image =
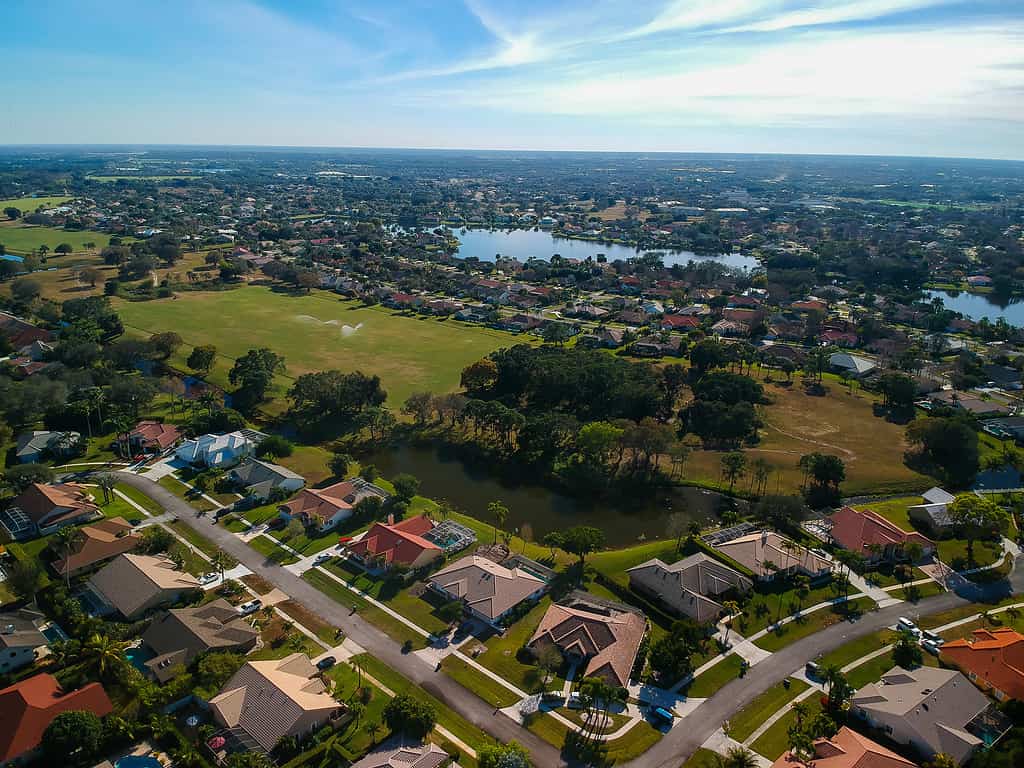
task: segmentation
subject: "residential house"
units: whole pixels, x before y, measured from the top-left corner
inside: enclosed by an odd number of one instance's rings
[[[100,516],[99,510],[85,486],[74,483],[48,484],[34,483],[13,499],[7,509],[0,513],[0,522],[14,539],[22,540],[50,533],[66,525],[84,522]]]
[[[884,674],[879,682],[865,685],[854,694],[851,701],[851,712],[882,731],[894,742],[912,747],[926,759],[931,759],[936,753],[946,753],[958,763],[964,762],[985,742],[972,732],[972,723],[990,709],[990,701],[958,671],[923,666],[911,671],[897,666]]]
[[[944,390],[930,394],[930,399],[933,404],[961,409],[979,417],[993,416],[1008,411],[1007,406],[995,400],[987,400],[972,393],[953,390]]]
[[[47,728],[57,715],[69,711],[86,711],[103,718],[112,712],[113,707],[102,685],[94,682],[72,691],[63,691],[55,676],[45,673],[40,673],[0,690],[0,762],[5,763],[27,757],[37,749]]]
[[[131,432],[127,436],[127,454],[133,456],[141,453],[146,454],[161,454],[175,446],[182,438],[181,430],[176,426],[153,420],[144,420],[137,423]],[[121,447],[120,440],[117,446]]]
[[[7,674],[23,668],[35,662],[38,649],[48,644],[47,639],[38,628],[46,622],[46,616],[40,612],[26,608],[16,610],[0,613],[0,674]]]
[[[964,672],[971,681],[988,691],[998,700],[1016,699],[1024,702],[1024,636],[1008,626],[990,629],[984,628],[975,630],[969,638],[950,641],[941,646],[940,660],[955,666]]]
[[[820,335],[820,340],[823,344],[836,346],[846,348],[852,348],[857,346],[858,342],[858,337],[855,332],[835,329],[825,329]]]
[[[132,532],[134,527],[120,516],[99,521],[94,524],[78,528],[79,537],[73,551],[68,555],[53,562],[52,567],[60,577],[76,576],[118,556],[131,551],[141,544],[142,537]]]
[[[281,659],[246,662],[208,703],[215,721],[225,728],[244,733],[248,742],[256,744],[268,754],[283,737],[302,738],[343,714],[343,707],[329,693],[316,668],[305,654],[295,653]]]
[[[442,556],[443,550],[436,544],[422,537],[434,528],[433,522],[425,516],[417,516],[395,523],[390,518],[388,523],[377,522],[356,541],[349,544],[347,548],[349,555],[370,567],[387,567],[400,566],[412,569],[425,567]]]
[[[407,745],[398,740],[390,740],[351,765],[351,768],[439,768],[451,759],[444,750],[432,743],[427,742],[416,745]]]
[[[269,499],[275,491],[284,495],[276,497],[280,499],[300,489],[305,485],[305,479],[300,475],[282,466],[248,457],[228,472],[227,480],[243,494],[255,500],[262,501]]]
[[[519,333],[532,331],[540,327],[544,322],[544,318],[523,314],[517,314],[504,320],[501,324],[503,328],[510,331]]]
[[[868,562],[889,561],[904,558],[907,545],[913,543],[919,545],[924,556],[933,554],[936,548],[934,542],[916,531],[906,531],[872,510],[857,510],[845,505],[830,516],[832,539],[845,549],[859,555]]]
[[[938,487],[933,487],[922,495],[924,503],[908,507],[908,515],[910,520],[935,534],[940,536],[949,534],[955,526],[955,522],[949,513],[948,507],[957,497]]]
[[[844,371],[853,378],[860,378],[872,372],[877,367],[875,363],[865,357],[845,352],[836,352],[831,355],[829,359],[829,364],[832,369],[840,372]]]
[[[581,335],[577,344],[588,347],[595,347],[616,348],[622,345],[625,338],[625,329],[605,327],[598,327],[593,333]]]
[[[546,591],[548,584],[544,579],[517,565],[510,567],[477,555],[470,555],[456,561],[434,574],[429,583],[430,587],[449,600],[461,600],[472,615],[492,625],[496,625],[520,603],[537,599]]]
[[[720,602],[729,595],[746,593],[753,587],[752,581],[730,567],[704,553],[698,552],[670,565],[656,558],[628,569],[630,587],[639,593],[650,597],[670,610],[673,614],[688,617],[700,623],[716,622],[725,610]]]
[[[1021,372],[1008,366],[992,364],[987,364],[982,367],[984,377],[988,380],[989,385],[1008,390],[1019,390],[1022,388],[1021,377]]]
[[[203,466],[210,468],[226,468],[232,466],[253,453],[259,441],[254,435],[259,435],[246,430],[219,435],[209,434],[185,441],[176,451],[176,457],[189,464]]]
[[[750,326],[742,322],[732,320],[722,319],[713,324],[710,329],[715,335],[727,337],[745,337],[749,335],[750,330]]]
[[[224,599],[218,599],[201,606],[168,610],[155,617],[142,636],[142,641],[156,655],[144,663],[149,672],[158,682],[163,683],[172,678],[182,669],[188,667],[199,655],[212,651],[230,651],[244,654],[255,648],[259,639],[259,632]]]
[[[661,329],[667,331],[677,331],[684,332],[700,328],[700,320],[696,317],[692,315],[674,314],[670,314],[664,316],[661,320]]]
[[[308,527],[312,527],[324,532],[332,529],[351,516],[354,506],[363,499],[374,495],[385,502],[389,497],[386,491],[360,477],[356,477],[321,489],[304,489],[295,497],[279,507],[279,511],[288,519],[298,518]]]
[[[919,768],[918,764],[899,755],[843,725],[833,737],[816,739],[813,744],[813,757],[806,759],[794,755],[791,751],[787,751],[772,764],[771,768]]]
[[[126,553],[120,555],[89,579],[89,590],[103,608],[108,608],[129,620],[140,618],[153,609],[179,601],[185,595],[200,588],[199,582],[190,574],[176,569],[173,562],[168,557]]]
[[[684,341],[680,336],[674,336],[664,339],[658,336],[643,336],[633,344],[633,353],[638,356],[646,357],[682,356]]]
[[[25,320],[9,313],[0,311],[0,334],[6,338],[14,350],[20,350],[36,341],[52,342],[54,337],[51,332],[40,328]]]
[[[627,687],[647,626],[646,617],[640,612],[617,603],[602,601],[580,592],[575,592],[564,601],[550,605],[527,646],[536,653],[549,646],[557,648],[569,663],[577,665],[580,677],[597,677],[614,686]]]
[[[44,431],[25,432],[19,435],[16,442],[16,456],[19,463],[38,463],[48,458],[65,458],[74,455],[79,449],[82,444],[82,437],[80,433],[72,431]]]
[[[757,579],[764,581],[772,580],[778,575],[784,576],[799,573],[814,579],[826,576],[832,569],[832,562],[815,554],[808,549],[773,531],[763,530],[713,545],[715,549],[730,559],[751,571]]]

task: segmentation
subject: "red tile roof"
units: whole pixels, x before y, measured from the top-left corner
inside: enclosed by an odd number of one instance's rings
[[[815,757],[811,760],[806,762],[787,751],[772,764],[772,768],[917,768],[918,765],[844,726],[832,739],[819,739],[814,742]]]
[[[976,629],[970,639],[960,639],[948,642],[942,646],[941,657],[967,672],[972,673],[984,684],[1002,692],[1012,699],[1024,700],[1024,636],[1010,628]]]
[[[139,421],[130,435],[130,439],[139,441],[144,445],[155,445],[161,450],[171,447],[181,436],[180,430],[175,426],[151,420]]]
[[[72,710],[87,711],[101,717],[110,713],[113,707],[103,687],[98,683],[91,683],[77,690],[63,694],[56,678],[49,674],[42,673],[21,681],[0,691],[0,761],[11,760],[39,746],[45,730],[58,714]]]
[[[664,316],[661,324],[663,328],[686,329],[694,329],[700,327],[700,321],[695,317],[687,315],[674,315],[670,314]]]
[[[918,542],[926,551],[932,551],[936,548],[934,542],[916,531],[906,532],[890,521],[870,510],[857,510],[846,505],[832,515],[832,537],[844,548],[866,557],[870,556],[870,548],[874,543],[883,546],[902,546],[912,542]]]
[[[424,552],[433,551],[440,553],[441,548],[421,536],[433,528],[433,523],[425,517],[417,516],[395,524],[375,523],[359,541],[352,543],[349,547],[349,551],[361,557],[380,558],[389,564],[413,565]]]

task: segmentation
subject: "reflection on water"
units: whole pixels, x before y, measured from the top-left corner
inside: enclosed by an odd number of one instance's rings
[[[1009,324],[1019,327],[1024,327],[1024,302],[1019,298],[1004,298],[991,294],[983,294],[964,292],[928,291],[928,299],[937,297],[942,299],[946,309],[960,313],[973,320],[977,321],[985,317],[994,322],[1001,317]]]
[[[554,253],[566,258],[584,260],[589,256],[596,260],[598,254],[604,254],[609,262],[634,258],[640,255],[636,249],[623,245],[553,237],[550,232],[542,230],[503,230],[468,229],[455,231],[461,245],[456,255],[463,258],[474,257],[482,261],[494,261],[498,254],[524,261],[532,257],[548,261]],[[663,260],[666,266],[678,264],[683,265],[691,261],[713,261],[732,268],[753,269],[759,265],[755,258],[736,253],[722,254],[717,256],[699,255],[689,251],[666,251]]]
[[[595,526],[604,530],[609,546],[624,546],[641,540],[665,537],[668,516],[675,512],[683,512],[694,519],[710,518],[718,507],[719,494],[689,487],[662,490],[641,499],[633,497],[620,503],[598,502],[576,499],[529,481],[512,482],[499,479],[485,466],[466,464],[447,449],[422,446],[402,445],[376,453],[367,459],[387,478],[402,472],[412,474],[421,481],[421,492],[427,497],[448,499],[455,507],[480,519],[490,521],[485,508],[489,502],[500,499],[509,509],[507,528],[515,530],[529,523],[533,540],[539,540],[547,533],[582,524]]]

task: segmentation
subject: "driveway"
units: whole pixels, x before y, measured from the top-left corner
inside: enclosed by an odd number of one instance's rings
[[[867,613],[854,622],[841,622],[798,641],[774,653],[768,661],[751,667],[742,679],[735,679],[721,688],[685,719],[685,727],[674,728],[641,757],[627,764],[631,768],[677,768],[720,728],[723,722],[748,705],[759,695],[803,667],[808,662],[850,641],[894,625],[899,617],[904,616],[914,619],[930,614],[942,612],[986,599],[994,601],[1024,591],[1024,570],[1017,559],[1009,581],[982,586],[967,582],[960,594],[949,592],[913,603],[902,603]]]
[[[273,584],[307,609],[343,631],[353,641],[500,742],[517,741],[529,751],[534,765],[543,768],[565,765],[559,750],[489,706],[474,694],[424,661],[415,654],[402,654],[400,645],[357,615],[350,615],[349,609],[330,598],[285,568],[268,561],[224,528],[210,523],[210,517],[196,518],[194,508],[147,477],[119,471],[119,480],[145,493],[179,518],[183,524],[193,528],[258,575]]]

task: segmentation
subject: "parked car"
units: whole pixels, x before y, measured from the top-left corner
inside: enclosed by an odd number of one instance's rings
[[[219,574],[215,572],[208,572],[199,577],[198,581],[200,585],[205,586],[214,583],[219,578]]]
[[[900,617],[897,622],[897,629],[911,632],[912,634],[919,635],[920,631],[914,622],[905,617]]]
[[[319,565],[330,560],[333,556],[327,552],[321,552],[314,558],[313,565]]]
[[[922,648],[933,655],[938,656],[940,652],[940,644],[935,642],[931,640],[925,639],[921,644]]]
[[[669,725],[671,725],[674,721],[674,716],[672,712],[662,707],[656,707],[651,710],[651,714],[654,718],[662,721]]]
[[[262,601],[257,598],[242,604],[237,607],[236,610],[241,616],[247,616],[259,610],[262,605]]]
[[[316,666],[318,670],[324,671],[329,669],[334,666],[337,662],[336,657],[332,656],[326,656],[317,662]]]
[[[934,632],[926,629],[923,633],[923,642],[931,642],[937,646],[941,646],[946,640]]]
[[[808,678],[815,679],[820,677],[821,670],[819,665],[813,661],[809,661],[805,666],[805,673]]]

